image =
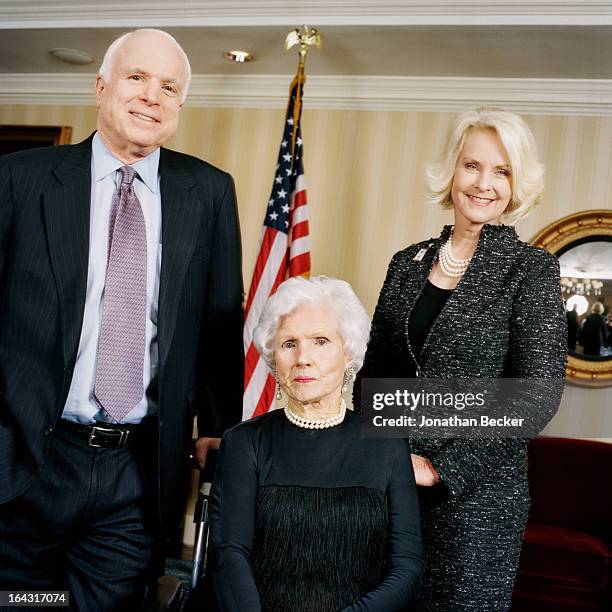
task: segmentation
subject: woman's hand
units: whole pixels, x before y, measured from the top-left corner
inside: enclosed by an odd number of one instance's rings
[[[411,458],[417,486],[433,486],[439,482],[440,482],[440,478],[436,470],[429,459],[415,454],[411,454]]]
[[[209,450],[218,450],[220,445],[221,439],[217,438],[199,437],[195,443],[195,455],[200,468],[200,470],[204,468],[206,462],[206,458]]]

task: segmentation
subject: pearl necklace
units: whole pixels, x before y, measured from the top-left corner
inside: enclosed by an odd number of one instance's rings
[[[446,275],[453,278],[458,278],[463,276],[468,267],[472,257],[465,259],[458,259],[453,256],[451,248],[453,231],[451,230],[450,236],[440,249],[438,259],[441,270]]]
[[[287,405],[284,409],[284,413],[289,421],[296,426],[308,429],[321,429],[333,427],[343,422],[346,412],[346,403],[342,397],[340,405],[340,412],[336,415],[332,417],[324,419],[307,419],[296,414]]]

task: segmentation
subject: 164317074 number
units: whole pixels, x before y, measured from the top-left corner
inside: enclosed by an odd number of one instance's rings
[[[23,606],[34,607],[38,606],[45,607],[65,607],[69,606],[69,591],[0,591],[0,606],[12,606],[19,607]]]

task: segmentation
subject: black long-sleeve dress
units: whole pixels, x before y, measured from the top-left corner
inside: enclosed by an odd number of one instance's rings
[[[360,438],[360,417],[349,410],[342,424],[329,429],[311,430],[298,427],[288,421],[283,411],[279,410],[238,425],[224,434],[210,498],[210,538],[211,572],[220,609],[238,612],[275,611],[325,612],[335,610],[383,612],[402,609],[414,601],[420,593],[423,566],[417,494],[410,459],[410,450],[406,441],[365,439]]]
[[[413,245],[393,256],[376,308],[366,360],[359,376],[365,378],[407,378],[415,375],[431,378],[522,378],[563,379],[567,352],[567,328],[560,290],[558,261],[550,254],[518,240],[513,227],[485,225],[468,269],[426,334],[421,351],[415,354],[409,338],[410,316],[423,290],[439,249],[450,235],[450,226],[445,227],[440,237]],[[443,484],[419,488],[426,567],[424,597],[437,612],[502,612],[508,610],[529,507],[527,475],[527,440],[518,439],[454,439],[412,440],[412,451],[431,460]],[[558,408],[562,386],[556,392],[536,399],[545,423]],[[359,380],[356,384],[356,402],[359,406]]]

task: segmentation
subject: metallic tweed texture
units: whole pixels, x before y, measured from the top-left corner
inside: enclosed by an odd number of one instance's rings
[[[143,374],[145,343],[147,256],[146,229],[142,208],[133,188],[135,172],[129,165],[120,169],[122,173],[122,182],[113,196],[109,224],[109,244],[102,320],[98,347],[94,393],[97,400],[110,416],[120,422],[143,397]]]
[[[518,240],[513,227],[485,225],[468,270],[436,319],[415,362],[408,340],[408,319],[423,288],[441,244],[449,237],[450,226],[445,227],[441,236],[409,247],[393,256],[374,316],[370,343],[360,377],[409,377],[417,370],[420,376],[450,378],[489,377],[538,378],[563,378],[567,351],[565,316],[560,291],[558,261],[550,254]],[[420,488],[422,526],[427,566],[424,596],[436,612],[500,612],[508,610],[529,507],[527,476],[527,440],[515,439],[412,440],[412,452],[430,458],[445,486]],[[543,411],[553,415],[558,407],[560,395],[538,398]],[[414,259],[422,249],[427,250],[419,262]]]

